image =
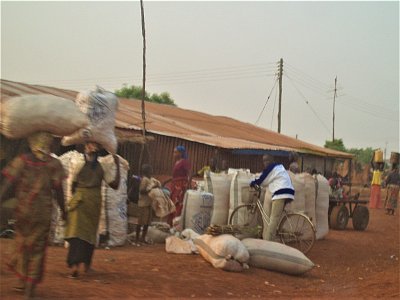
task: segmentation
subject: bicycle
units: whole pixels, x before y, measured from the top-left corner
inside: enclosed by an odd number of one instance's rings
[[[315,228],[313,224],[305,214],[297,212],[293,213],[287,211],[284,207],[279,223],[278,223],[276,235],[283,244],[290,246],[299,250],[305,254],[310,251],[314,244],[316,239]],[[257,232],[259,238],[262,238],[262,234],[264,227],[264,222],[268,227],[270,223],[270,218],[266,213],[260,200],[261,190],[260,186],[255,186],[254,188],[257,195],[254,197],[250,197],[250,201],[248,204],[240,205],[234,209],[229,219],[229,225],[238,225],[241,227],[247,227],[245,231],[252,232]]]

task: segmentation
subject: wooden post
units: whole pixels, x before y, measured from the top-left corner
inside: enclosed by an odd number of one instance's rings
[[[283,60],[281,57],[279,64],[279,102],[278,119],[278,133],[282,132],[281,131],[281,119],[282,101],[282,84],[283,66]]]
[[[335,78],[334,98],[333,103],[333,125],[332,138],[332,142],[336,141],[335,140],[335,104],[337,88],[337,75]]]

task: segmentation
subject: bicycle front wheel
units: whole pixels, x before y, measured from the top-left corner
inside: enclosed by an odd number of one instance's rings
[[[249,237],[258,238],[262,238],[263,227],[263,223],[260,211],[255,205],[240,205],[234,209],[229,219],[229,225],[234,225],[239,227],[242,233],[241,238]]]
[[[309,218],[301,214],[297,213],[292,213],[288,214],[284,214],[278,226],[278,231],[277,233],[282,243],[297,249],[305,254],[310,251],[314,244],[316,239],[315,230],[313,225]]]

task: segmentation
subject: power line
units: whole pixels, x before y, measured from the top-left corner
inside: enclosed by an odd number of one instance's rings
[[[277,82],[277,78],[276,77],[272,88],[262,109],[255,123],[255,125],[257,125],[265,109],[268,102],[273,91],[275,87]]]
[[[289,80],[292,84],[293,86],[303,99],[304,101],[308,106],[313,113],[325,128],[326,129],[329,134],[330,132],[330,131],[328,127],[322,120],[318,115],[311,105],[307,99],[297,87],[292,80],[286,73],[285,75]]]

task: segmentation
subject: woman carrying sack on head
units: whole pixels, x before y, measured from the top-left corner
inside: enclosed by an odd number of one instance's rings
[[[69,248],[67,258],[67,264],[73,270],[69,278],[78,278],[80,265],[84,263],[84,272],[87,273],[90,269],[95,245],[97,241],[97,232],[101,210],[101,189],[102,181],[105,180],[111,188],[118,189],[120,178],[119,156],[113,155],[116,171],[115,177],[107,181],[109,170],[103,169],[98,160],[99,145],[95,143],[87,143],[85,146],[84,160],[79,165],[75,166],[72,188],[73,196],[69,203],[68,211],[69,213],[65,235],[65,239],[69,244]]]
[[[62,212],[62,219],[66,220],[66,213],[64,207],[64,198],[62,186],[62,181],[65,176],[61,162],[57,159],[50,156],[50,147],[54,138],[49,133],[39,132],[29,137],[28,141],[31,152],[18,156],[7,166],[2,171],[3,180],[0,191],[0,199],[4,200],[6,194],[14,185],[18,201],[15,211],[15,250],[11,259],[8,264],[9,268],[14,271],[19,279],[19,284],[13,288],[24,293],[28,297],[33,297],[36,285],[42,280],[44,271],[45,255],[52,217],[52,191],[55,191],[56,199]]]

